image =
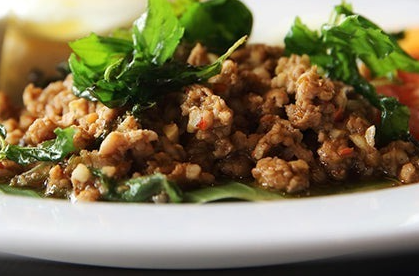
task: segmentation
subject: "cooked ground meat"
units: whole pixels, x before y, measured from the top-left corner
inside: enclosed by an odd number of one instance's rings
[[[277,157],[268,157],[258,161],[256,167],[252,170],[252,174],[256,180],[260,185],[279,190],[285,190],[290,193],[305,189],[309,187],[309,166],[305,161],[301,160],[290,161],[288,162]]]
[[[6,140],[9,144],[36,145],[55,137],[54,129],[58,127],[64,128],[73,125],[78,129],[74,142],[79,151],[64,161],[48,168],[43,184],[46,195],[59,197],[72,196],[79,200],[99,200],[107,188],[98,181],[92,172],[94,168],[112,179],[123,179],[160,172],[184,189],[217,184],[217,178],[231,178],[252,181],[265,188],[293,193],[308,189],[312,185],[327,182],[343,182],[353,179],[388,176],[397,178],[404,183],[419,182],[419,160],[417,148],[410,142],[396,141],[380,148],[375,141],[375,123],[378,111],[356,94],[351,87],[319,75],[317,66],[311,66],[309,56],[297,56],[283,57],[281,48],[258,44],[241,48],[223,63],[221,73],[213,77],[206,83],[196,84],[185,87],[180,91],[174,91],[148,109],[138,118],[124,108],[111,109],[101,104],[77,97],[71,92],[72,82],[71,74],[63,81],[56,82],[43,89],[30,85],[25,89],[23,96],[25,108],[15,113],[6,96],[0,93],[0,118],[8,133]],[[193,65],[207,64],[215,58],[201,45],[196,45],[186,60]],[[0,177],[4,180],[26,172],[26,168],[3,159],[0,169]],[[163,201],[166,195],[159,195],[155,200]]]

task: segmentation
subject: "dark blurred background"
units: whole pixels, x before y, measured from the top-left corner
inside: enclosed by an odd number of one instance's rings
[[[280,276],[301,275],[343,276],[348,275],[360,276],[367,275],[378,275],[382,276],[391,275],[419,275],[419,250],[393,254],[388,254],[377,256],[350,256],[321,260],[261,267],[240,268],[236,269],[204,270],[164,270],[130,269],[112,268],[69,264],[24,258],[10,255],[0,255],[0,275],[4,276],[25,275],[42,275],[46,276],[53,275],[65,276],[84,275],[99,275],[103,276],[114,275],[122,276],[135,275],[151,276],[170,275],[197,275],[201,276],[212,275],[222,276],[247,275],[276,275]]]

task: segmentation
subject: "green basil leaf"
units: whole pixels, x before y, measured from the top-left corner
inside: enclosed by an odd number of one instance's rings
[[[175,15],[171,6],[167,0],[150,0],[146,12],[134,22],[132,29],[132,40],[128,39],[127,33],[119,31],[115,32],[116,37],[103,37],[93,34],[85,38],[70,43],[73,53],[69,59],[69,65],[73,75],[74,85],[73,90],[75,95],[93,101],[99,101],[110,108],[121,107],[126,105],[139,107],[152,105],[160,96],[170,91],[176,90],[192,83],[202,82],[215,75],[220,73],[222,64],[236,48],[246,41],[244,37],[238,40],[225,54],[221,56],[212,64],[206,66],[196,67],[186,64],[181,64],[173,60],[172,57],[183,35],[184,29]]]
[[[409,129],[409,123],[410,111],[408,107],[403,105],[394,98],[392,97],[384,97],[380,99],[380,105],[382,106],[381,125],[379,129],[378,136],[383,137],[380,142],[384,144],[389,142],[394,139],[400,139],[405,140],[409,138],[409,136],[406,130]],[[383,140],[388,137],[391,137],[392,139]],[[387,113],[392,112],[389,114]]]
[[[377,77],[389,76],[394,75],[397,70],[419,72],[419,62],[403,51],[392,36],[386,33],[381,29],[377,27],[371,22],[359,15],[350,15],[343,20],[339,25],[330,27],[327,25],[323,28],[324,40],[327,45],[337,45],[343,48],[347,47],[361,60],[367,65],[373,75]]]
[[[318,33],[309,29],[305,24],[303,24],[300,18],[296,17],[293,24],[284,39],[286,45],[285,52],[286,55],[290,55],[292,53],[302,55],[302,54],[315,55],[322,53],[322,44],[321,39]]]
[[[70,127],[69,128],[63,129],[58,128],[54,131],[57,136],[55,139],[44,142],[37,147],[24,147],[16,145],[11,145],[9,144],[4,148],[0,152],[3,157],[22,165],[27,165],[39,161],[50,161],[55,162],[60,161],[72,152],[74,152],[76,149],[73,143],[73,137],[76,131],[74,128]]]
[[[179,191],[174,187],[176,187],[173,183],[169,182],[165,176],[161,174],[154,174],[154,175],[135,178],[128,180],[123,184],[130,188],[121,194],[121,199],[128,202],[143,202],[149,200],[152,196],[165,192],[169,196],[170,202],[177,203],[181,202],[182,198]]]
[[[5,126],[0,124],[0,136],[4,139],[6,138],[7,134],[7,132]]]
[[[353,86],[356,92],[365,97],[372,105],[381,110],[381,121],[378,127],[377,137],[379,144],[384,144],[394,140],[403,139],[410,139],[408,123],[410,115],[408,108],[399,103],[395,99],[378,95],[375,88],[359,72],[358,63],[360,59],[370,70],[373,76],[393,78],[397,70],[413,72],[419,72],[419,62],[405,53],[399,46],[395,37],[386,33],[374,23],[362,16],[352,12],[350,5],[344,4],[335,7],[334,20],[328,24],[324,24],[320,33],[312,31],[297,18],[285,39],[286,49],[286,54],[309,54],[311,62],[320,66],[331,79],[342,81]]]
[[[98,100],[93,91],[98,90],[111,92],[117,88],[117,85],[111,84],[105,87],[98,82],[103,79],[109,82],[110,78],[118,75],[124,62],[128,62],[129,56],[133,49],[132,42],[120,38],[104,37],[93,34],[89,36],[69,43],[69,45],[73,51],[69,59],[69,65],[70,69],[73,74],[73,91],[76,96],[83,97],[92,100]]]
[[[184,193],[184,198],[185,202],[198,203],[205,203],[223,200],[228,199],[233,199],[251,201],[257,201],[276,200],[285,198],[282,195],[259,188],[254,187],[234,181],[230,181],[216,186],[204,188]]]
[[[178,17],[185,13],[185,12],[189,6],[195,3],[199,2],[199,0],[175,0],[171,2],[174,13],[177,17]]]
[[[106,200],[121,202],[150,202],[153,196],[165,193],[168,197],[170,203],[179,203],[183,201],[182,191],[176,186],[176,184],[168,180],[165,175],[158,173],[151,175],[134,178],[124,181],[118,183],[114,180],[107,177],[102,174],[97,170],[93,170],[94,175],[99,177],[104,188],[105,192],[102,196]]]
[[[139,86],[137,92],[145,102],[153,99],[153,97],[146,97],[152,92],[154,97],[160,96],[161,94],[174,89],[179,89],[183,86],[193,83],[199,83],[207,80],[211,77],[221,72],[222,64],[236,49],[246,41],[246,37],[242,37],[231,46],[226,53],[221,56],[213,63],[205,66],[199,66],[197,67],[186,64],[174,62],[166,63],[161,66],[151,66],[138,75],[136,82]],[[143,90],[139,90],[140,86]]]
[[[85,98],[92,101],[98,100],[91,94],[89,90],[91,90],[93,85],[95,81],[99,78],[97,73],[77,59],[76,54],[72,53],[69,59],[69,66],[73,76],[73,92],[76,96]]]
[[[38,162],[34,167],[18,175],[15,175],[10,181],[10,186],[21,187],[30,187],[37,188],[41,187],[45,184],[48,177],[49,177],[49,173],[50,169],[55,165],[51,162]]]
[[[14,187],[4,184],[0,184],[0,194],[6,194],[10,195],[23,196],[37,198],[41,198],[41,195],[39,194],[35,191],[30,189],[26,189]]]
[[[134,46],[137,51],[143,53],[146,59],[151,61],[151,63],[159,65],[162,64],[172,57],[183,35],[184,30],[174,13],[171,6],[167,0],[149,0],[147,10],[139,19],[135,21],[133,26],[134,40]]]
[[[85,65],[93,69],[104,72],[106,68],[116,60],[120,59],[121,57],[125,57],[128,53],[132,52],[133,49],[131,41],[124,39],[117,38],[113,37],[107,37],[99,36],[93,33],[88,36],[74,41],[69,43],[69,46]]]
[[[188,41],[192,43],[200,42],[211,50],[216,53],[223,53],[236,41],[243,36],[250,35],[252,30],[253,18],[252,14],[248,8],[241,2],[237,0],[211,0],[213,1],[197,2],[188,6],[180,19],[181,24],[185,27],[185,34],[184,38]]]

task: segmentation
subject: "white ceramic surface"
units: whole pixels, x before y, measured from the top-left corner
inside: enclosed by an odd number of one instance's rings
[[[411,185],[403,187],[362,193],[270,202],[219,203],[204,205],[163,205],[100,203],[72,203],[63,200],[37,199],[0,195],[0,252],[67,262],[121,267],[156,268],[216,268],[252,266],[293,262],[354,254],[373,254],[419,248],[419,185]],[[272,42],[289,27],[295,15],[301,15],[304,21],[315,24],[327,19],[333,3],[338,5],[339,1],[256,1],[246,0],[255,13],[255,27],[253,41],[261,41],[265,37]],[[419,26],[419,18],[414,15],[419,8],[419,2],[413,1],[353,1],[355,10],[363,13],[385,27],[395,29],[406,26]]]

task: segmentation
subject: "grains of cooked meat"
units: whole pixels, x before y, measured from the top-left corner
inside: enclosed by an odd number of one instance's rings
[[[355,146],[355,150],[357,151],[359,158],[361,158],[365,160],[367,166],[375,167],[378,166],[381,161],[380,158],[379,153],[376,148],[370,145],[367,140],[365,136],[366,135],[352,134],[348,136],[351,141]]]
[[[264,100],[262,96],[254,93],[248,93],[245,98],[245,101],[246,109],[253,113],[259,113],[264,101]]]
[[[256,133],[248,135],[240,131],[236,131],[231,135],[231,139],[234,146],[237,150],[247,153],[250,153],[255,147],[263,134],[256,134]]]
[[[49,174],[48,180],[46,184],[45,193],[45,195],[49,196],[58,197],[62,197],[67,196],[69,190],[70,191],[72,187],[71,181],[67,175],[66,176],[64,172],[60,165],[55,165],[50,169]]]
[[[170,141],[167,137],[161,136],[159,138],[159,145],[162,150],[166,153],[170,155],[172,159],[178,161],[185,160],[186,158],[186,153],[182,145]]]
[[[366,129],[365,134],[364,136],[367,143],[370,147],[374,147],[375,145],[375,139],[376,129],[374,125],[372,125]]]
[[[24,136],[24,132],[20,127],[18,122],[14,118],[10,118],[2,122],[2,124],[5,128],[7,132],[6,141],[7,143],[12,144],[18,144],[23,136]]]
[[[337,180],[344,180],[348,176],[349,170],[352,165],[354,154],[354,149],[348,145],[348,140],[345,134],[341,137],[337,137],[333,138],[328,137],[321,141],[321,146],[318,148],[317,153],[319,157],[319,161],[322,165],[324,169],[332,179]]]
[[[9,160],[1,160],[0,163],[0,182],[1,180],[4,184],[15,176],[20,174],[23,170],[21,166],[20,166],[14,162]]]
[[[101,168],[101,173],[110,178],[114,177],[116,173],[116,167],[114,166],[105,166]]]
[[[66,80],[52,83],[44,89],[37,88],[32,85],[28,85],[23,94],[24,104],[28,112],[27,116],[31,115],[38,119],[29,127],[28,131],[25,135],[25,139],[28,139],[28,143],[36,144],[42,138],[41,134],[49,137],[53,136],[51,133],[52,126],[64,128],[73,125],[77,126],[82,132],[82,139],[75,143],[83,148],[102,134],[109,126],[122,112],[118,109],[111,109],[97,102],[93,102],[82,98],[77,98],[72,91],[72,78],[70,75]],[[50,128],[45,130],[40,126],[32,126],[43,122]],[[37,120],[42,119],[42,121]]]
[[[103,156],[115,156],[124,157],[126,153],[130,150],[136,158],[142,158],[150,155],[154,152],[154,148],[151,143],[158,140],[158,134],[151,130],[141,129],[141,126],[133,116],[126,116],[124,120],[118,125],[116,129],[108,134],[102,142],[99,148],[99,154]]]
[[[214,141],[230,135],[233,114],[232,110],[228,107],[223,99],[218,96],[213,94],[209,88],[198,85],[192,85],[187,90],[187,97],[185,101],[181,106],[183,116],[189,116],[188,119],[187,131],[190,133],[195,133],[197,139],[204,140]]]
[[[333,83],[330,79],[325,79],[320,76],[317,72],[318,70],[317,66],[311,66],[309,69],[299,76],[296,82],[296,88],[295,92],[296,102],[307,100],[312,100],[317,99],[323,102],[331,101],[334,96],[335,92],[335,87]]]
[[[190,162],[198,164],[206,171],[212,171],[214,165],[215,159],[212,153],[213,149],[214,149],[213,145],[201,140],[199,140],[195,138],[190,139],[185,147],[185,150],[187,154],[187,158]]]
[[[187,64],[188,63],[195,66],[202,66],[210,63],[210,60],[208,56],[208,53],[205,47],[204,47],[199,43],[197,43],[193,49],[191,51],[187,60]]]
[[[260,185],[278,190],[286,191],[290,193],[300,191],[309,187],[309,165],[303,160],[290,161],[288,162],[276,157],[268,157],[262,159],[257,162],[256,167],[252,171],[253,176]]]
[[[411,183],[419,179],[419,173],[416,167],[411,163],[407,163],[402,166],[402,167],[399,174],[399,178],[402,183]]]
[[[346,127],[349,131],[352,134],[356,134],[365,135],[367,130],[367,129],[371,127],[371,123],[368,122],[365,118],[351,114],[351,116],[350,114],[346,123]]]
[[[294,128],[288,120],[285,120],[275,116],[267,115],[261,118],[261,126],[267,121],[267,125],[272,124],[269,128],[264,136],[260,138],[253,152],[252,153],[252,157],[258,160],[266,156],[272,148],[280,145],[286,147],[291,148],[295,148],[297,144],[302,141],[303,135],[298,129]]]
[[[286,107],[287,116],[292,124],[299,129],[304,130],[308,128],[318,128],[323,123],[322,116],[321,107],[309,104],[303,107],[303,106],[292,104]]]
[[[265,94],[264,95],[264,101],[261,107],[262,114],[279,114],[280,109],[284,107],[284,105],[288,104],[289,102],[289,98],[287,94],[284,89],[274,88],[270,90]]]
[[[61,82],[61,81],[51,83],[44,89],[39,88],[35,87],[31,84],[26,87],[23,94],[23,102],[26,108],[30,113],[39,117],[44,116],[48,116],[52,121],[57,122],[63,114],[68,112],[69,108],[69,104],[72,100],[76,100],[77,98],[72,92],[71,87],[72,83],[72,79],[70,77],[65,81]]]
[[[236,51],[231,55],[231,59],[237,63],[240,66],[241,70],[253,70],[257,68],[263,67],[267,72],[273,73],[278,59],[282,54],[283,50],[281,47],[275,46],[271,46],[264,44],[251,44]]]
[[[219,159],[225,157],[233,151],[233,145],[230,140],[231,139],[225,138],[221,139],[219,139],[215,141],[214,146],[214,151],[212,152],[215,158]]]
[[[230,97],[241,97],[245,93],[253,91],[258,91],[261,93],[270,89],[271,83],[271,76],[273,75],[277,61],[282,53],[282,49],[279,47],[270,46],[262,44],[252,44],[238,50],[232,54],[231,59],[223,63],[222,69],[220,74],[211,78],[208,82],[211,84],[214,89],[215,94],[219,95],[226,99]]]
[[[210,83],[215,94],[220,96],[225,99],[230,97],[230,93],[234,93],[234,87],[238,85],[238,71],[237,64],[230,60],[225,60],[227,61],[223,62],[220,74],[216,75],[212,77],[207,81]]]
[[[91,178],[92,174],[91,174],[89,169],[84,164],[80,163],[79,163],[73,171],[71,175],[71,182],[75,184],[73,185],[77,185],[80,183],[85,183]]]
[[[271,79],[269,78],[261,78],[252,70],[243,70],[238,72],[240,73],[238,74],[240,81],[239,83],[241,84],[240,89],[251,92],[252,91],[257,91],[261,94],[264,93],[270,89],[271,89]]]
[[[179,128],[176,123],[172,123],[164,126],[163,129],[162,129],[166,137],[172,142],[177,143],[179,140]]]
[[[218,164],[217,162],[218,169],[224,176],[233,178],[234,179],[247,179],[251,177],[251,171],[254,166],[254,162],[249,156],[242,154],[235,154],[219,160]]]
[[[158,135],[153,131],[140,129],[141,130],[133,130],[126,132],[113,131],[108,135],[106,137],[101,144],[99,150],[99,154],[103,156],[124,156],[128,150],[132,150],[134,155],[138,157],[145,157],[151,155],[154,151],[153,145],[150,143],[158,139]]]
[[[291,57],[281,57],[278,61],[277,67],[275,69],[276,76],[272,80],[272,87],[277,88],[285,87],[287,93],[291,94],[295,93],[298,78],[304,73],[311,67],[309,57],[306,55],[300,56],[294,55],[289,56]]]
[[[210,173],[209,173],[197,163],[194,163],[192,159],[190,162],[181,162],[178,160],[174,160],[172,156],[166,152],[159,152],[152,155],[147,162],[146,174],[161,173],[166,174],[169,179],[177,182],[181,187],[190,186],[195,186],[204,183],[209,184],[215,180],[214,176]]]
[[[39,117],[45,114],[45,106],[51,97],[50,94],[52,94],[49,90],[43,90],[42,88],[36,87],[32,84],[29,84],[25,89],[23,92],[23,102],[25,107],[28,112]],[[53,92],[57,92],[57,90],[52,90]],[[46,94],[46,91],[50,92]]]
[[[414,158],[415,149],[413,144],[408,142],[400,141],[394,141],[389,144],[381,149],[380,150],[381,155],[382,159],[381,165],[384,171],[390,176],[397,177],[402,167],[410,162],[411,158]],[[412,179],[412,181],[419,181],[419,178],[415,179]]]
[[[181,186],[195,185],[198,183],[209,184],[213,183],[215,179],[213,175],[202,170],[202,168],[198,164],[188,163],[177,163],[172,171],[168,175],[168,179],[175,181],[178,183],[182,183]]]
[[[55,82],[43,89],[30,85],[24,91],[24,110],[13,113],[6,96],[0,95],[0,116],[0,120],[7,130],[6,142],[13,144],[36,145],[55,137],[54,128],[73,126],[77,129],[73,142],[78,150],[70,157],[50,169],[45,184],[45,194],[58,197],[70,195],[77,200],[100,200],[105,189],[92,173],[92,169],[100,170],[104,175],[117,181],[161,172],[184,189],[217,184],[217,179],[226,178],[253,180],[262,187],[293,193],[301,191],[319,183],[346,181],[350,178],[378,177],[387,176],[398,178],[403,183],[419,182],[419,164],[418,151],[411,142],[398,141],[381,148],[376,142],[376,130],[374,125],[379,111],[354,92],[352,87],[320,75],[316,66],[312,66],[308,56],[282,56],[283,48],[258,44],[250,44],[237,50],[222,65],[221,72],[204,83],[190,85],[177,91],[172,91],[137,117],[126,108],[109,108],[100,103],[76,97],[71,90],[73,78],[69,76],[63,81]],[[178,53],[184,61],[194,65],[203,65],[214,61],[214,55],[207,52],[204,46],[198,44],[188,53]],[[10,179],[29,170],[10,161],[1,161],[0,166],[0,178]],[[155,202],[167,202],[167,195],[163,193],[152,197]]]
[[[100,197],[100,192],[98,188],[94,186],[94,181],[93,176],[89,169],[85,164],[79,163],[74,169],[71,174],[70,178],[73,188],[73,195],[77,201],[97,201]]]
[[[302,68],[298,72],[299,75],[292,87],[286,87],[287,83],[284,84],[289,94],[295,94],[295,104],[290,104],[286,106],[286,112],[291,123],[296,127],[302,130],[310,128],[315,130],[321,128],[325,128],[333,122],[335,111],[344,108],[343,104],[345,103],[343,95],[339,91],[331,80],[322,78],[317,72],[317,66],[308,67],[304,72]],[[339,100],[333,100],[336,95]],[[339,102],[340,106],[334,106]]]
[[[365,118],[351,114],[347,120],[346,127],[349,132],[349,136],[350,141],[354,144],[354,148],[356,153],[356,158],[354,161],[354,166],[359,174],[366,176],[374,175],[374,168],[378,168],[382,160],[381,156],[379,152],[375,146],[375,127],[367,122]]]
[[[140,123],[139,122],[134,116],[130,115],[126,116],[125,117],[121,122],[119,122],[115,130],[115,131],[122,132],[128,132],[133,130],[137,130],[142,128]]]
[[[133,160],[129,159],[124,156],[104,156],[98,153],[97,150],[88,151],[90,150],[82,149],[77,155],[73,155],[68,161],[68,164],[64,168],[64,174],[70,176],[75,168],[81,163],[89,168],[96,169],[101,169],[104,167],[108,167],[110,166],[115,167],[114,176],[116,178],[124,178],[130,171],[132,166]]]
[[[57,127],[57,125],[48,118],[44,117],[45,118],[40,118],[35,120],[31,125],[25,134],[23,138],[27,144],[32,145],[36,145],[46,140],[49,140],[54,138],[55,136],[54,131]]]
[[[418,158],[413,158],[415,159],[403,165],[401,168],[398,176],[401,182],[407,184],[417,182],[419,179],[419,162]]]
[[[95,201],[99,200],[101,195],[99,190],[96,188],[91,186],[87,186],[85,189],[80,191],[75,197],[76,197],[76,201],[79,201],[84,202],[82,201],[88,202]]]
[[[167,175],[174,170],[175,166],[174,160],[173,159],[168,153],[164,152],[160,152],[153,154],[146,162],[147,166],[145,170],[145,174],[149,174],[160,173]]]
[[[29,114],[31,113],[26,110],[23,110],[20,115],[19,118],[19,127],[22,131],[26,131],[35,120],[38,117],[34,117],[36,116]]]

